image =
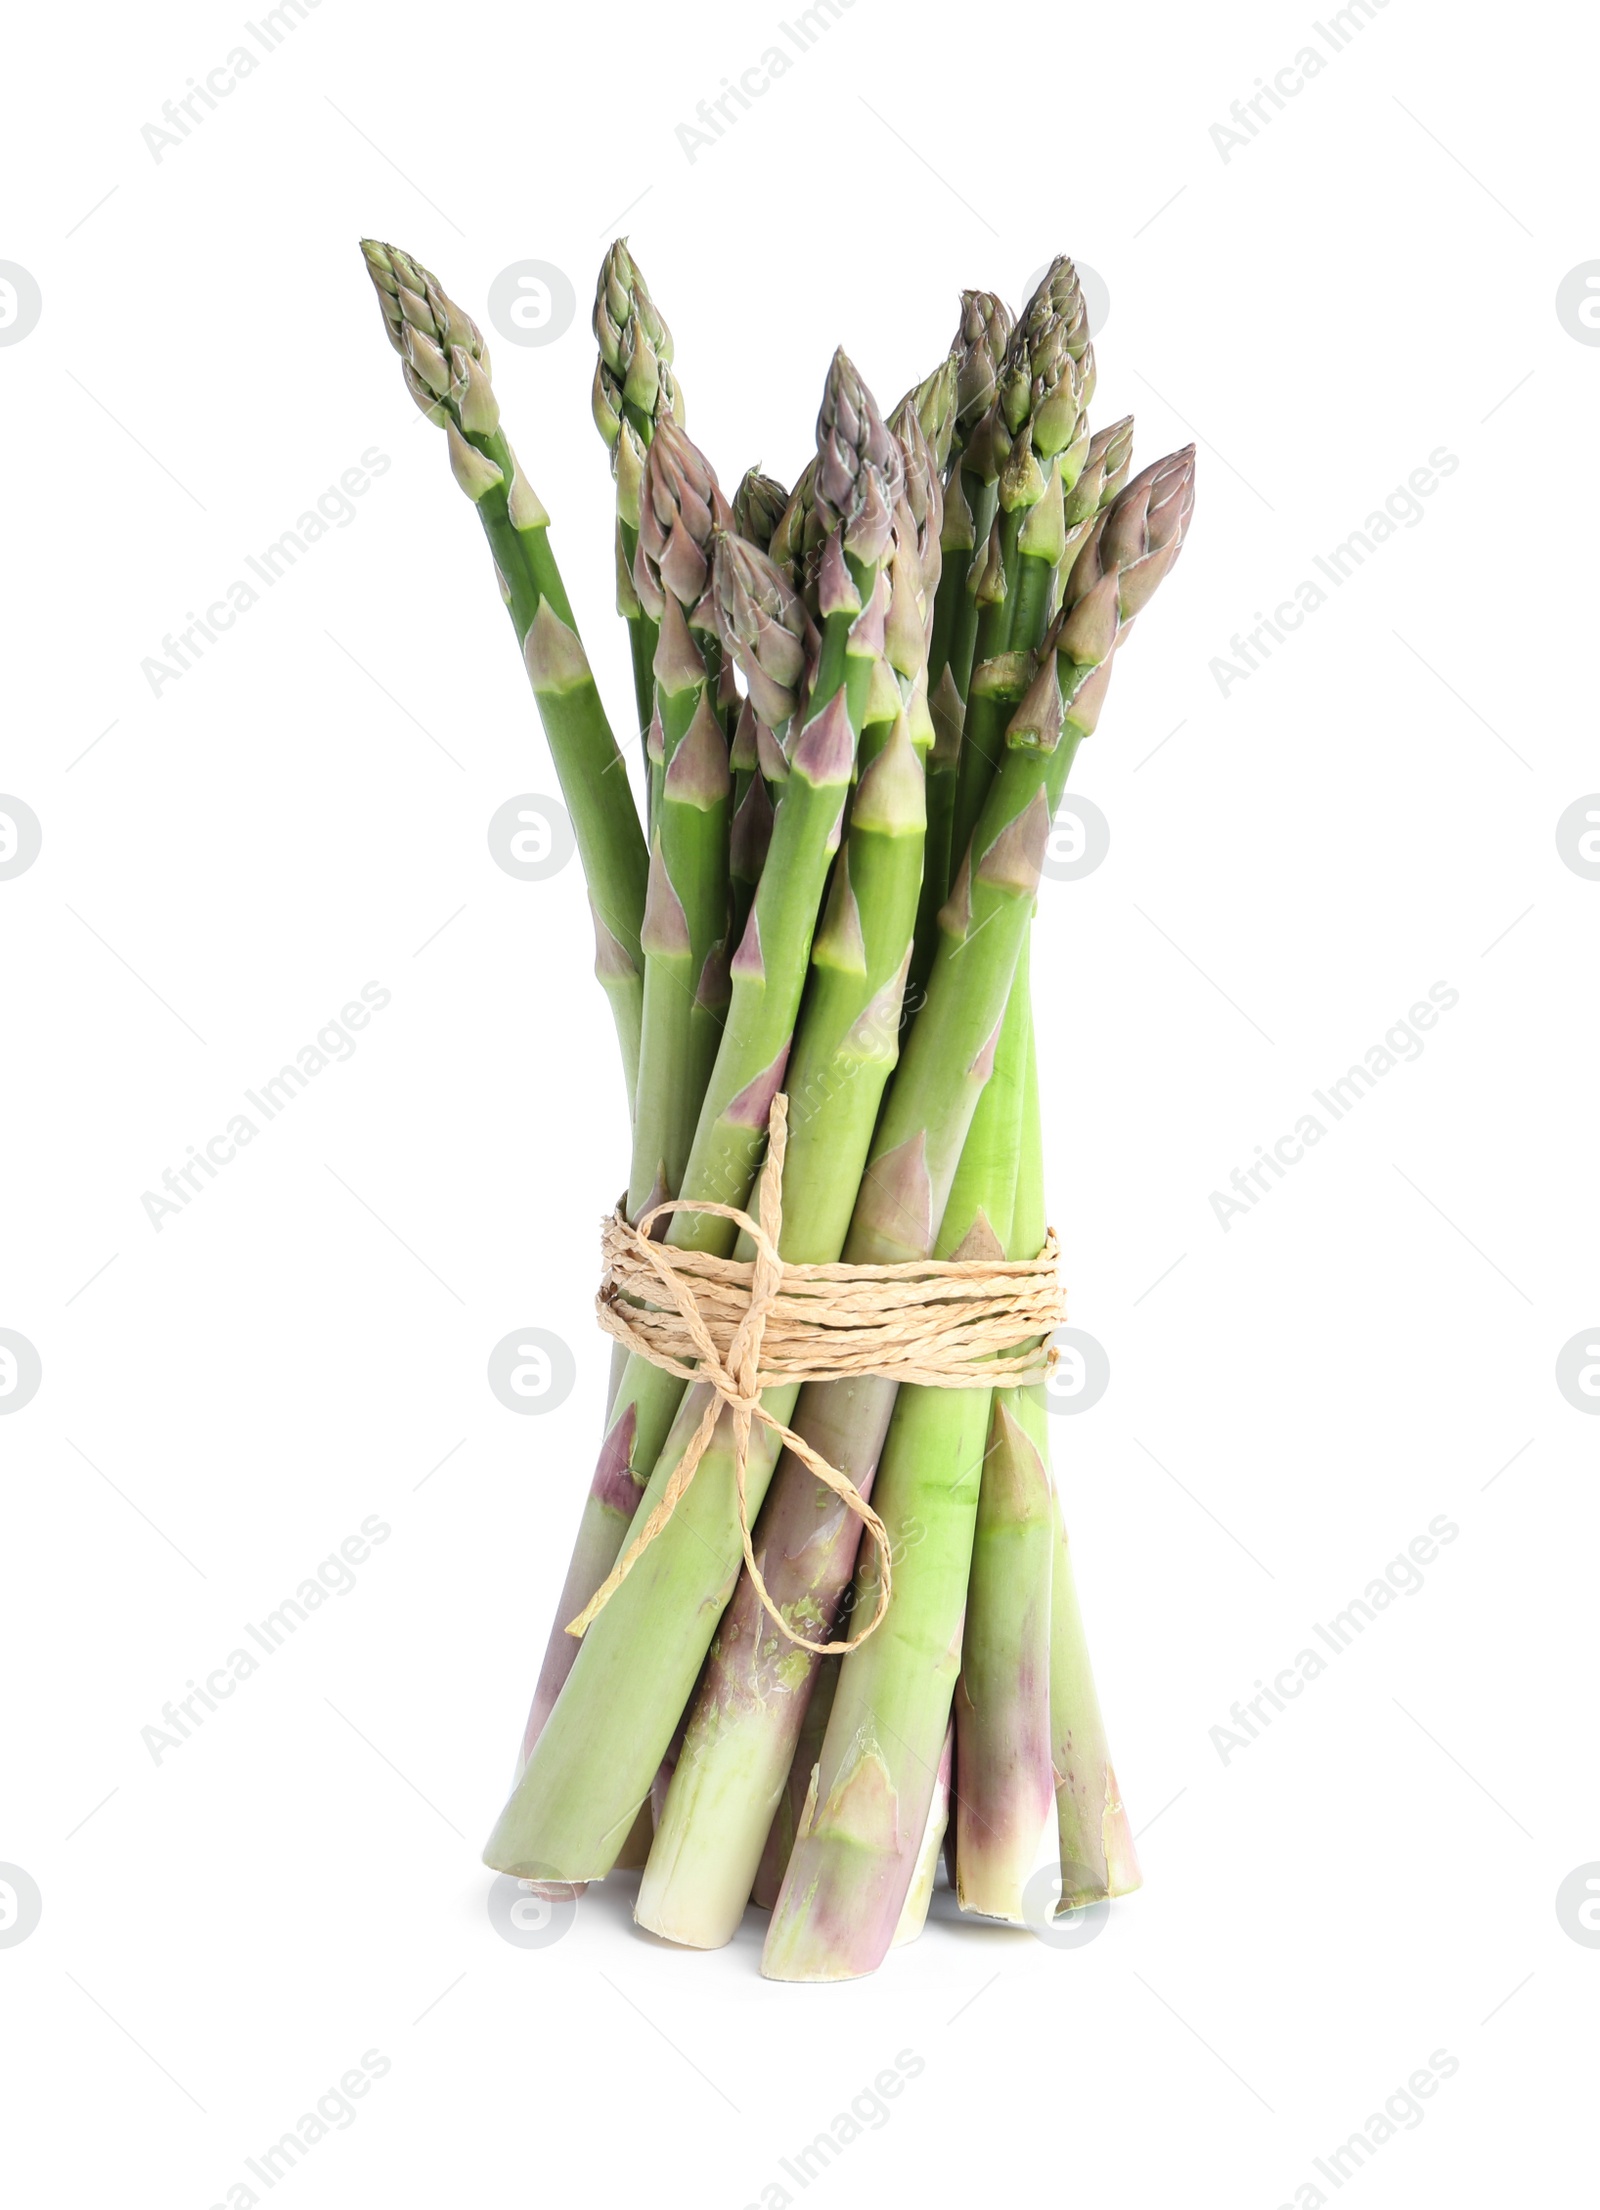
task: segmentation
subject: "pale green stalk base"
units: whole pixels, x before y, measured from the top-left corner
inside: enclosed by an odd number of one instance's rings
[[[1054,1527],[1044,1390],[1036,1387],[996,1391],[974,1538],[960,1681],[955,1698],[957,1746],[957,1893],[962,1910],[1024,1924],[1027,1883],[1055,1845],[1049,1668]],[[1020,1256],[1042,1247],[1047,1231],[1037,1060],[1029,1011],[1011,1256]]]
[[[997,1391],[977,1516],[960,1680],[955,1699],[957,1742],[957,1890],[961,1909],[1014,1923],[1024,1923],[1027,1882],[1054,1847],[1055,1798],[1051,1760],[1049,1685],[1051,1567],[1054,1542],[1051,1486],[1043,1454],[1043,1391]]]
[[[1058,1496],[1053,1499],[1053,1562],[1050,1670],[1052,1756],[1062,1889],[1058,1912],[1137,1890],[1142,1879],[1131,1831],[1111,1760],[1076,1592],[1065,1526]]]

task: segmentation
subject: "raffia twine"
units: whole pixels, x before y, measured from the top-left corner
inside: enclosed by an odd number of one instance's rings
[[[595,1304],[599,1325],[633,1352],[684,1381],[708,1384],[711,1396],[647,1523],[567,1633],[581,1636],[669,1522],[696,1472],[725,1406],[732,1414],[738,1517],[745,1564],[762,1605],[789,1641],[817,1655],[843,1653],[877,1631],[893,1594],[890,1546],[882,1521],[851,1481],[761,1404],[763,1393],[779,1386],[871,1376],[924,1387],[967,1388],[1042,1383],[1056,1361],[1048,1337],[1066,1318],[1054,1231],[1034,1259],[922,1261],[893,1265],[790,1265],[779,1256],[788,1100],[780,1091],[770,1110],[767,1154],[758,1185],[759,1220],[728,1204],[677,1199],[653,1205],[631,1224],[620,1205],[602,1229],[604,1276]],[[749,1432],[758,1418],[861,1520],[879,1552],[878,1594],[874,1616],[853,1642],[813,1642],[795,1630],[774,1605],[754,1555],[746,1490]],[[679,1210],[730,1219],[748,1235],[757,1255],[748,1262],[670,1248],[650,1235],[654,1223]]]

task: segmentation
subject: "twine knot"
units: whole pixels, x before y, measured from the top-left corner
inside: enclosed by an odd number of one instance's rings
[[[781,1091],[770,1108],[767,1156],[758,1183],[758,1217],[719,1202],[676,1199],[650,1206],[634,1224],[620,1205],[602,1229],[605,1275],[595,1304],[601,1328],[651,1363],[709,1391],[704,1410],[640,1532],[567,1633],[581,1636],[670,1520],[697,1471],[725,1408],[731,1414],[737,1513],[745,1564],[763,1607],[790,1642],[816,1655],[840,1654],[873,1634],[887,1613],[893,1587],[890,1545],[882,1521],[851,1480],[766,1408],[762,1397],[775,1386],[867,1376],[936,1387],[1020,1386],[1044,1380],[1056,1358],[1046,1339],[1065,1317],[1053,1232],[1035,1259],[973,1258],[892,1265],[789,1265],[780,1256],[782,1174],[786,1150],[788,1099]],[[879,1552],[878,1590],[873,1616],[852,1641],[813,1642],[796,1630],[773,1603],[754,1554],[747,1497],[749,1434],[758,1419],[860,1520]],[[668,1247],[651,1236],[654,1223],[679,1210],[727,1218],[748,1236],[755,1256],[747,1261]]]

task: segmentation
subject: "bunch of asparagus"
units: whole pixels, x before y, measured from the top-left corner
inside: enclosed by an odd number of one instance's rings
[[[780,1251],[795,1265],[1033,1258],[1047,1239],[1041,1121],[1028,975],[1030,922],[1052,822],[1078,744],[1096,728],[1119,647],[1180,550],[1193,503],[1193,447],[1131,475],[1132,421],[1090,430],[1095,370],[1082,294],[1070,260],[1055,259],[1017,320],[993,293],[966,292],[950,354],[886,416],[842,350],[827,367],[812,458],[791,491],[752,467],[729,497],[686,429],[670,331],[623,241],[606,253],[596,294],[593,408],[615,479],[616,606],[628,625],[642,763],[642,819],[548,540],[549,518],[503,434],[483,335],[425,268],[391,245],[362,247],[412,399],[446,434],[454,476],[479,511],[576,833],[631,1114],[630,1218],[670,1198],[748,1208],[777,1092],[790,1101]],[[490,1866],[535,1882],[578,1884],[641,1865],[637,1921],[697,1948],[727,1943],[751,1900],[770,1912],[761,1969],[780,1980],[834,1980],[868,1972],[923,1926],[942,1849],[962,1910],[1021,1924],[1128,1891],[1139,1877],[1085,1648],[1040,1387],[905,1388],[871,1377],[771,1390],[762,1403],[870,1498],[887,1532],[893,1592],[880,1628],[866,1635],[884,1565],[858,1518],[759,1422],[751,1432],[745,1486],[756,1560],[785,1635],[745,1571],[728,1408],[675,1512],[583,1629],[572,1634],[708,1412],[709,1388],[619,1353],[601,1445],[507,1803],[484,1854]],[[751,1239],[723,1214],[682,1210],[657,1224],[670,1247],[750,1259]]]

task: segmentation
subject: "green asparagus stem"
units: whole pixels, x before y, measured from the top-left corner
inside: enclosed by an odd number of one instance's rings
[[[1094,387],[1094,364],[1080,288],[1070,261],[1058,256],[1042,279],[1012,335],[998,372],[994,402],[972,445],[998,464],[997,505],[976,588],[979,613],[958,776],[951,848],[962,852],[981,811],[1009,712],[1027,678],[1011,687],[1005,681],[1000,656],[1033,652],[1049,619],[1052,583],[1075,524],[1086,524],[1098,506],[1098,481],[1077,494],[1090,449],[1085,412]]]
[[[1054,1845],[1055,1798],[1050,1757],[1049,1667],[1051,1565],[1054,1527],[1041,1421],[1032,1421],[1032,1391],[996,1391],[975,1539],[961,1677],[955,1700],[959,1781],[957,1800],[958,1892],[962,1909],[1023,1924],[1026,1882],[1041,1861],[1045,1837]]]
[[[843,353],[831,365],[818,425],[818,499],[830,524],[819,644],[779,570],[753,548],[725,535],[716,542],[713,594],[723,642],[738,662],[756,712],[773,734],[791,728],[771,844],[732,973],[733,997],[683,1185],[684,1197],[743,1206],[752,1188],[771,1102],[784,1078],[823,885],[834,853],[882,636],[880,582],[903,481],[903,456]],[[733,1507],[731,1425],[725,1416],[676,1515],[579,1645],[565,1632],[609,1572],[646,1480],[652,1502],[699,1422],[702,1391],[693,1389],[669,1438],[682,1385],[639,1358],[628,1361],[524,1739],[533,1757],[489,1845],[491,1862],[503,1856],[546,1866],[593,1860],[603,1872],[660,1762],[743,1554]],[[879,969],[851,977],[858,1000],[841,1036],[802,1052],[793,1084],[801,1151],[814,1120],[835,1128],[840,1141],[820,1143],[830,1178],[852,1191],[884,1079],[893,1063],[910,918]],[[901,820],[894,838],[911,850],[913,908],[922,824],[919,769],[911,811],[905,761],[917,762],[907,741],[875,761],[878,809]],[[650,1649],[648,1711],[630,1740],[608,1680]],[[678,1213],[667,1235],[677,1247],[728,1252],[733,1229],[718,1218]],[[670,1618],[680,1589],[707,1582],[710,1589],[691,1603],[704,1635],[654,1632],[657,1606]],[[813,1051],[842,1065],[809,1105],[801,1074]],[[595,1729],[625,1736],[605,1773],[584,1772]],[[818,1203],[790,1210],[793,1238],[820,1232],[827,1209]],[[570,1676],[555,1737],[546,1748],[542,1730]],[[806,1029],[831,1016],[833,997],[819,991]],[[750,1509],[757,1509],[761,1479],[752,1451]],[[802,716],[799,687],[814,662]],[[611,1809],[631,1792],[625,1819]],[[871,774],[855,799],[859,820]],[[810,1256],[785,1240],[785,1257]]]
[[[961,1651],[962,1620],[992,1389],[903,1389],[899,1393],[872,1496],[889,1535],[894,1566],[894,1597],[882,1626],[845,1656],[824,1742],[764,1950],[761,1970],[767,1977],[809,1981],[848,1978],[874,1970],[892,1945],[924,1859],[929,1885],[939,1840],[928,1831]],[[1011,1236],[1029,1035],[1025,976],[1018,976],[1001,1034],[993,1073],[975,1110],[935,1250],[936,1256],[1001,1257],[1016,1249]],[[880,1576],[875,1552],[857,1576],[857,1616],[871,1616]]]
[[[953,826],[962,733],[966,709],[947,667],[929,701],[934,738],[926,761],[928,829],[925,845],[924,872],[908,991],[914,1001],[921,998],[938,944],[938,913],[949,893]]]
[[[447,433],[453,474],[477,507],[531,682],[584,868],[596,933],[596,970],[612,1005],[631,1111],[637,1073],[643,998],[643,960],[640,943],[648,870],[647,852],[625,770],[577,631],[575,617],[548,541],[549,516],[520,469],[502,430],[483,335],[427,270],[394,247],[368,239],[361,246],[391,344],[402,358],[407,389],[422,412]]]
[[[932,442],[945,479],[940,538],[940,574],[929,634],[928,685],[934,740],[928,760],[928,822],[923,885],[908,991],[920,1000],[937,946],[937,915],[949,891],[953,819],[959,755],[978,614],[972,565],[976,539],[986,542],[997,496],[996,483],[987,476],[988,443],[975,450],[970,470],[964,460],[967,444],[994,404],[997,372],[1013,327],[1010,312],[994,294],[963,293],[962,321],[947,364],[954,376],[948,415]]]
[[[936,690],[948,666],[956,693],[964,700],[976,636],[977,606],[967,582],[973,552],[987,543],[995,509],[999,464],[988,435],[974,443],[995,402],[998,370],[1012,335],[1013,319],[1007,306],[993,293],[970,291],[962,293],[962,316],[952,350],[957,363],[957,388],[952,443],[956,465],[946,481],[944,548],[948,558],[936,607],[929,666],[931,687]]]
[[[974,1110],[991,1072],[1052,821],[1077,743],[1095,724],[1122,618],[1117,567],[1102,565],[1094,548],[1102,537],[1141,574],[1151,558],[1170,563],[1182,532],[1192,455],[1142,476],[1100,520],[1068,582],[1069,597],[1033,689],[1016,712],[1005,765],[997,777],[955,890],[940,916],[941,944],[929,988],[883,1110],[842,1253],[849,1263],[896,1263],[932,1253]],[[702,1947],[724,1942],[737,1922],[796,1740],[814,1657],[766,1629],[752,1581],[745,1575],[706,1672],[641,1890],[639,1916],[657,1931]],[[779,1614],[810,1641],[826,1641],[854,1566],[860,1523],[801,1461],[785,1457],[759,1535],[762,1576]],[[801,1437],[865,1494],[873,1478],[896,1396],[892,1381],[865,1378],[806,1386],[792,1424]],[[1158,551],[1146,543],[1145,515],[1157,493],[1167,539]]]
[[[972,1547],[959,1683],[955,1695],[957,1758],[957,1885],[961,1908],[1017,1923],[1025,1922],[1024,1891],[1048,1844],[1055,1849],[1055,1792],[1051,1756],[1050,1674],[1051,1573],[1054,1529],[1043,1388],[996,1389]],[[1046,1234],[1036,1059],[1029,1025],[1020,1117],[1021,1144],[1012,1256],[1040,1249]]]
[[[923,897],[909,987],[916,994],[924,984],[937,946],[937,911],[948,894],[952,853],[962,850],[956,818],[958,775],[965,775],[968,808],[980,808],[1001,754],[1006,723],[1037,666],[1036,653],[1056,588],[1075,560],[1096,509],[1106,507],[1128,480],[1133,427],[1131,416],[1092,436],[1082,473],[1070,497],[1063,493],[1054,462],[1044,497],[1017,536],[1019,577],[1010,649],[975,672],[969,701],[962,702],[947,668],[932,701],[936,740],[929,762],[929,834]]]
[[[907,396],[889,420],[905,458],[904,518],[897,517],[896,561],[907,564],[906,582],[893,590],[885,650],[891,666],[911,689],[915,740],[926,753],[934,741],[934,723],[928,706],[927,677],[928,653],[942,568],[943,489],[936,444],[929,438],[916,402],[923,385]],[[946,373],[936,372],[928,409],[939,429],[937,399],[947,385],[953,390],[953,364],[946,363]]]
[[[1068,455],[1050,456],[1043,497],[1026,514],[1016,532],[1006,598],[984,609],[978,637],[979,660],[973,671],[961,726],[957,797],[952,810],[952,843],[960,850],[964,831],[982,804],[1004,748],[1004,732],[1016,704],[1036,671],[1036,653],[1052,612],[1055,588],[1085,542],[1095,514],[1115,496],[1127,479],[1134,426],[1130,416],[1091,436],[1076,482],[1066,483],[1076,468],[1076,444]],[[1002,505],[1010,468],[1002,479]],[[1012,456],[1024,449],[1020,437]]]
[[[1050,1594],[1049,1735],[1061,1884],[1057,1913],[1131,1892],[1142,1884],[1131,1828],[1111,1760],[1078,1600],[1059,1489],[1052,1481],[1051,1520],[1054,1551]],[[1025,1106],[1023,1161],[1018,1203],[1031,1203],[1038,1217],[1044,1216],[1044,1168],[1036,1078]],[[1030,1431],[1049,1471],[1048,1418],[1038,1408],[1030,1412]]]
[[[1055,1546],[1051,1595],[1050,1696],[1051,1751],[1062,1887],[1058,1913],[1136,1890],[1142,1881],[1132,1834],[1111,1760],[1077,1598],[1059,1495],[1053,1497],[1052,1530]]]
[[[628,622],[639,729],[646,729],[652,713],[652,675],[656,646],[655,623],[632,586],[638,527],[637,484],[644,453],[661,418],[674,413],[681,427],[684,417],[682,396],[672,374],[673,340],[626,245],[620,238],[609,248],[601,267],[591,321],[599,350],[591,405],[596,425],[610,451],[617,484],[617,610]]]
[[[654,666],[655,725],[661,731],[661,792],[651,839],[649,890],[641,936],[646,971],[628,1208],[635,1220],[651,1205],[677,1197],[721,1035],[728,998],[730,764],[728,744],[713,701],[720,652],[697,641],[690,624],[708,591],[713,533],[731,526],[731,516],[708,463],[669,415],[662,418],[646,456],[640,493],[635,575],[639,599],[658,629]]]
[[[761,743],[754,709],[748,697],[742,702],[729,761],[734,771],[734,810],[730,833],[729,873],[732,916],[730,936],[733,942],[741,940],[753,898],[770,846],[774,808],[767,778],[761,773]],[[767,730],[766,741],[776,751],[775,740]]]

